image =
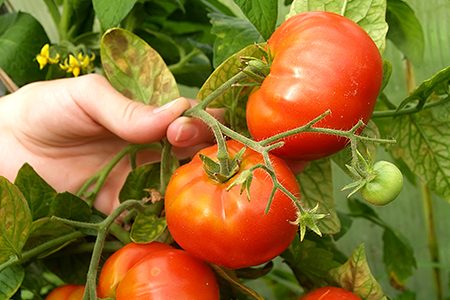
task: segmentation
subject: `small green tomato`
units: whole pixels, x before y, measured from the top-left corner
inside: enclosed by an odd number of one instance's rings
[[[385,205],[389,203],[395,199],[402,190],[403,182],[403,177],[401,172],[398,167],[391,163],[386,161],[379,161],[374,164],[373,168],[373,172],[374,178],[365,184],[361,189],[361,193],[363,198],[368,202],[374,205]]]

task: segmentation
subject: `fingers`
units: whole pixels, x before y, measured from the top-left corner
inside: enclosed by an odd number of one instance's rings
[[[166,131],[170,124],[178,118],[184,111],[190,107],[189,101],[184,98],[180,98],[157,108],[130,100],[118,92],[101,76],[93,74],[79,77],[73,81],[73,84],[69,85],[69,90],[77,104],[96,122],[121,138],[131,143],[147,143],[157,141],[166,135]]]

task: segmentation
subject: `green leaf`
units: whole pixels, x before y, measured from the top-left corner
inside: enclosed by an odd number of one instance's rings
[[[33,222],[29,236],[24,247],[25,250],[34,248],[35,247],[50,240],[67,234],[74,231],[74,229],[68,225],[65,224],[60,221],[56,220],[52,220],[48,217],[42,218]]]
[[[127,200],[132,199],[139,200],[148,197],[148,190],[153,188],[158,190],[160,185],[160,163],[156,164],[147,164],[139,166],[131,171],[128,175],[126,180],[119,194],[119,199],[121,203]]]
[[[387,36],[405,56],[418,66],[422,63],[424,52],[425,43],[423,30],[421,25],[413,10],[408,3],[402,0],[388,0],[387,5],[386,20],[389,25]]]
[[[381,220],[378,215],[373,208],[366,204],[356,199],[352,198],[351,198],[349,199],[348,200],[348,207],[351,213],[355,215],[356,215],[369,219]]]
[[[0,260],[0,264],[5,262],[14,257],[20,257],[21,251],[29,235],[32,222],[32,218],[30,210],[24,197],[18,188],[11,183],[4,177],[0,177]]]
[[[242,11],[248,19],[256,28],[263,38],[267,40],[275,29],[277,19],[278,9],[278,0],[267,0],[263,1],[257,0],[234,0],[235,3],[240,7]]]
[[[211,20],[212,26],[211,32],[216,35],[216,40],[214,44],[214,54],[213,63],[214,67],[217,67],[229,57],[250,44],[261,42],[263,39],[260,34],[252,24],[248,20],[217,13],[210,13],[209,16]]]
[[[0,66],[12,79],[19,87],[29,82],[41,80],[45,78],[45,72],[39,70],[39,66],[34,57],[39,53],[42,46],[49,42],[46,34],[43,28],[35,18],[28,14],[20,12],[10,14],[0,15]]]
[[[220,96],[215,99],[210,105],[210,107],[222,108],[226,108],[225,117],[225,122],[233,129],[240,132],[247,132],[246,117],[246,102],[252,88],[248,86],[243,86],[235,85],[226,91]],[[201,100],[206,98],[210,94],[228,80],[239,72],[242,68],[241,57],[251,56],[262,59],[263,58],[263,54],[260,49],[263,45],[249,45],[226,60],[213,72],[203,85],[198,93],[197,98]]]
[[[318,226],[322,234],[334,234],[340,232],[340,222],[336,212],[333,194],[333,188],[331,164],[329,158],[316,161],[312,161],[297,177],[300,184],[301,192],[301,200],[305,205],[306,208],[312,209],[318,205],[317,214],[326,214],[326,216],[318,221]]]
[[[330,274],[338,284],[340,286],[357,294],[365,300],[387,300],[381,287],[371,273],[371,272],[366,259],[365,249],[363,244],[362,244],[354,250],[348,261],[341,266],[330,271]]]
[[[81,221],[88,221],[91,214],[91,210],[88,204],[80,198],[68,192],[57,194],[54,200],[51,204],[50,209],[50,214],[58,217],[72,220]]]
[[[143,103],[157,106],[171,101],[179,96],[178,90],[175,79],[158,53],[154,50],[143,40],[131,32],[117,28],[107,31],[104,35],[101,42],[101,57],[104,70],[112,85],[120,92],[124,95],[130,98]]]
[[[322,1],[304,0],[294,0],[291,6],[291,9],[287,17],[288,18],[299,13],[310,11],[326,11],[340,14],[352,20],[362,27],[370,36],[374,41],[381,53],[384,52],[386,36],[388,29],[388,25],[385,20],[386,8],[386,0],[358,1],[326,0]]]
[[[70,253],[72,254],[65,255],[51,256],[44,259],[43,260],[46,266],[60,278],[66,283],[77,284],[85,284],[91,258],[91,253],[86,253],[76,254]]]
[[[161,218],[153,214],[149,214],[139,213],[135,219],[131,230],[130,237],[133,242],[138,243],[148,243],[157,240],[164,232],[167,226],[165,218]]]
[[[9,299],[17,292],[20,287],[25,276],[25,272],[22,266],[18,265],[13,266],[9,267],[0,271],[0,299]]]
[[[93,7],[103,29],[108,29],[115,26],[118,26],[120,22],[124,19],[134,6],[137,0],[120,0],[116,1],[104,0],[93,0]]]
[[[450,202],[450,138],[450,122],[437,119],[431,110],[427,110],[411,115],[403,116],[392,119],[391,124],[391,133],[398,142],[388,149],[394,158],[401,159],[406,163],[410,170],[429,186],[429,188],[445,199]]]
[[[45,180],[41,178],[29,164],[24,164],[19,171],[17,176],[15,180],[15,184],[21,191],[27,201],[30,208],[33,219],[34,220],[47,216],[48,216],[49,212],[50,205],[57,193]]]
[[[385,228],[383,235],[383,260],[388,274],[389,274],[391,283],[398,288],[404,288],[405,281],[411,276],[412,276],[414,271],[417,267],[416,261],[414,255],[413,249],[406,239],[397,232],[394,231],[389,228]]]

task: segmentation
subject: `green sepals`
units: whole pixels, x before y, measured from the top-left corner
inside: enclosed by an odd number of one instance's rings
[[[306,229],[308,228],[317,234],[317,235],[322,236],[322,234],[320,230],[317,225],[317,221],[327,216],[327,214],[325,214],[317,213],[319,207],[317,204],[315,207],[309,210],[305,210],[301,212],[299,210],[296,221],[295,220],[294,224],[298,224],[300,228],[300,241],[303,241],[304,237],[306,233]]]
[[[228,165],[227,170],[222,170],[220,163],[215,161],[212,159],[202,154],[199,155],[199,156],[203,163],[204,169],[208,176],[214,180],[221,183],[227,182],[229,180],[239,172],[241,160],[243,155],[245,151],[245,148],[242,148],[232,159],[228,159]]]
[[[235,186],[239,185],[241,186],[240,190],[240,194],[242,194],[245,190],[248,200],[250,200],[250,188],[253,177],[253,173],[252,170],[245,170],[239,174],[232,183],[228,186],[226,190],[228,191]]]

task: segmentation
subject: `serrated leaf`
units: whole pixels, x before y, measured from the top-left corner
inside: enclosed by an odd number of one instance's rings
[[[18,265],[13,266],[9,267],[0,271],[0,299],[9,299],[17,292],[20,287],[25,276],[25,272],[22,266]]]
[[[91,210],[88,204],[80,198],[68,192],[57,194],[54,200],[51,204],[50,209],[50,215],[71,220],[82,221],[88,221],[91,214]]]
[[[301,190],[301,201],[305,204],[305,208],[312,209],[318,205],[317,213],[322,214],[326,214],[326,216],[318,221],[318,226],[322,234],[332,234],[340,232],[340,222],[336,212],[333,194],[333,189],[331,163],[329,159],[323,159],[321,160],[313,161],[306,167],[304,171],[297,176]]]
[[[119,24],[127,15],[131,10],[137,1],[138,0],[121,0],[117,1],[103,0],[93,0],[92,2],[97,18],[98,18],[103,29],[108,29]]]
[[[267,0],[263,1],[257,0],[233,0],[240,7],[242,11],[249,20],[256,28],[263,38],[267,40],[275,29],[277,19],[278,11],[278,0]]]
[[[19,171],[17,176],[15,180],[15,184],[21,191],[27,201],[30,208],[33,219],[34,220],[47,216],[49,212],[50,205],[57,193],[47,182],[41,178],[29,164],[24,164]]]
[[[105,73],[113,86],[120,92],[131,99],[147,104],[160,106],[160,105],[171,101],[179,96],[179,94],[176,82],[172,74],[159,54],[153,49],[143,40],[134,34],[123,29],[116,28],[108,31],[103,35],[101,42],[101,57],[102,63]]]
[[[397,288],[404,288],[405,281],[412,275],[417,266],[412,247],[406,239],[397,232],[394,231],[389,228],[385,228],[383,235],[383,259],[387,272],[391,279],[391,283]]]
[[[426,110],[412,115],[403,116],[392,119],[391,124],[391,133],[398,142],[388,149],[394,158],[401,159],[406,163],[410,170],[429,186],[429,188],[445,199],[450,202],[450,138],[450,122],[436,119],[431,110]]]
[[[326,11],[340,14],[354,21],[364,29],[374,41],[381,53],[383,53],[385,46],[386,35],[388,30],[388,25],[385,20],[386,8],[386,0],[358,1],[326,0],[322,1],[306,0],[294,0],[287,18],[302,12],[313,11]]]
[[[159,189],[160,183],[160,163],[154,164],[146,164],[139,166],[133,170],[129,173],[125,182],[119,194],[120,203],[130,199],[140,200],[148,196],[148,189]]]
[[[330,271],[330,274],[338,285],[359,295],[362,299],[369,300],[374,300],[387,299],[380,285],[372,275],[366,259],[365,249],[363,244],[362,244],[354,250],[348,261],[341,266]]]
[[[389,25],[387,36],[405,56],[418,66],[422,63],[424,52],[424,36],[421,24],[410,5],[402,0],[388,0],[387,5],[386,20]]]
[[[246,120],[245,116],[246,102],[252,88],[234,85],[211,103],[209,107],[226,108],[225,117],[225,121],[231,128],[240,132],[246,132],[247,130]],[[260,49],[261,45],[249,45],[226,60],[213,72],[203,85],[198,93],[197,98],[201,100],[205,98],[229,79],[238,73],[242,69],[241,58],[252,56],[261,59],[263,58],[263,54]]]
[[[257,29],[248,20],[226,15],[219,13],[210,13],[208,16],[210,17],[212,25],[211,33],[216,34],[216,40],[214,44],[214,54],[213,63],[214,67],[217,67],[229,57],[247,46],[254,43],[261,42],[263,39]]]
[[[12,257],[20,257],[22,249],[29,235],[31,229],[32,219],[31,213],[27,203],[24,197],[18,188],[11,183],[4,177],[0,177],[0,260],[0,264],[6,262]]]
[[[131,230],[130,237],[133,242],[138,243],[148,243],[157,240],[164,232],[167,226],[165,218],[161,218],[155,215],[151,214],[147,215],[143,213],[139,213],[135,219]]]

